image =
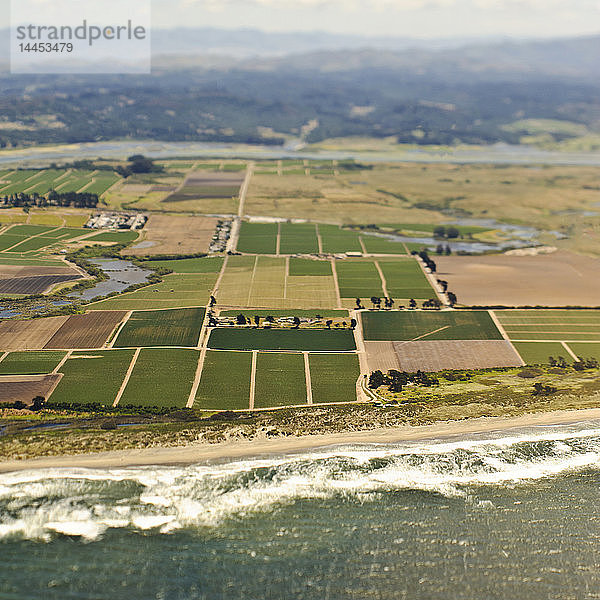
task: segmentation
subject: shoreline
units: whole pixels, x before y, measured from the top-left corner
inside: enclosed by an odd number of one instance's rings
[[[100,469],[125,467],[163,465],[182,465],[233,461],[243,459],[258,459],[351,444],[388,444],[421,441],[444,441],[452,438],[540,426],[553,426],[568,425],[590,420],[600,420],[600,408],[531,413],[512,417],[483,417],[452,421],[443,421],[428,425],[373,429],[373,430],[274,438],[270,439],[241,440],[173,447],[159,447],[74,455],[59,455],[23,460],[0,461],[0,473],[53,468],[95,468]]]

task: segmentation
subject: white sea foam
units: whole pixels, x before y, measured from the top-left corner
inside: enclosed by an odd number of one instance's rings
[[[471,497],[473,486],[507,484],[539,479],[586,468],[600,468],[600,429],[582,426],[578,429],[564,427],[518,435],[489,437],[485,439],[435,443],[348,446],[271,459],[238,461],[218,466],[148,467],[95,470],[77,469],[53,469],[0,475],[0,537],[19,536],[44,540],[58,534],[94,540],[110,528],[130,528],[168,533],[186,527],[213,527],[232,517],[238,518],[253,511],[267,510],[277,504],[302,499],[328,498],[339,495],[364,499],[370,494],[407,489],[417,489],[455,497]]]

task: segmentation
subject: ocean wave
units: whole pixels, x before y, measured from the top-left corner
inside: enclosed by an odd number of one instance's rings
[[[329,498],[341,495],[366,501],[375,494],[403,490],[420,490],[452,497],[470,497],[474,486],[519,483],[600,466],[600,429],[592,427],[575,430],[571,427],[529,432],[522,435],[490,436],[486,439],[408,444],[347,446],[271,459],[237,461],[218,466],[196,465],[181,467],[135,467],[115,469],[54,469],[0,474],[0,539],[14,536],[46,541],[61,534],[95,541],[109,528],[123,528],[164,533],[192,527],[214,527],[233,517],[237,518],[299,499]]]

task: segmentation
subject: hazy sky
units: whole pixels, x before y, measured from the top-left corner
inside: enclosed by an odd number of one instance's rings
[[[184,26],[237,28],[256,28],[271,31],[303,31],[320,30],[369,35],[428,37],[481,36],[494,35],[541,37],[600,33],[600,0],[152,0],[154,25],[160,27]],[[9,0],[0,0],[0,24],[6,27]],[[54,4],[59,0],[37,0],[41,14],[45,5]],[[79,0],[100,5],[104,0]]]

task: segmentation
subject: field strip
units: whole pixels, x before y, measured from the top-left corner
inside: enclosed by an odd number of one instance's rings
[[[253,291],[253,287],[256,273],[258,264],[258,260],[259,256],[257,255],[256,254],[251,280],[249,284],[249,288],[246,306],[251,306],[251,300]]]
[[[198,390],[202,374],[207,351],[206,345],[205,344],[201,351],[199,358],[194,380],[186,405],[186,408],[192,408],[194,404],[197,391]]]
[[[280,255],[281,239],[281,224],[279,221],[278,226],[276,241],[276,255]]]
[[[238,216],[233,219],[231,232],[230,237],[227,243],[226,250],[228,252],[233,252],[237,251],[237,246],[239,238],[241,227],[241,222]]]
[[[307,395],[307,404],[312,406],[313,402],[312,385],[309,358],[309,352],[303,352],[304,359],[305,375]]]
[[[250,181],[253,173],[254,165],[254,161],[248,163],[246,171],[246,176],[240,190],[239,204],[238,211],[238,217],[241,218],[244,216],[244,212],[247,192],[248,192]]]
[[[385,297],[388,298],[390,297],[389,294],[387,287],[387,282],[384,275],[382,270],[378,261],[372,261],[375,266],[379,274],[381,281],[382,285],[382,289]],[[361,243],[362,245],[362,241],[361,239]]]
[[[338,279],[336,265],[335,260],[336,259],[332,258],[330,259],[331,263],[333,276],[334,280],[335,288],[337,303],[337,308],[342,310],[342,303],[341,299]]]
[[[362,236],[359,236],[359,242],[361,246],[363,254],[368,255],[369,253],[366,248],[366,247],[362,238]],[[387,297],[387,294],[386,295]]]
[[[113,348],[115,343],[123,328],[132,315],[134,311],[128,311],[124,317],[121,323],[117,326],[117,330],[112,338],[110,342],[106,347],[109,348]]]
[[[95,177],[92,177],[91,180],[81,187],[76,193],[80,194],[84,192],[86,189],[87,188],[93,185],[97,181]]]
[[[368,373],[368,357],[365,345],[363,331],[362,315],[361,311],[356,310],[351,312],[351,318],[353,317],[357,321],[357,325],[354,330],[353,333],[358,354],[359,362],[359,366],[361,374]]]
[[[71,356],[73,352],[73,350],[69,350],[66,354],[65,356],[58,364],[52,372],[52,374],[54,374],[58,373],[60,369]]]
[[[318,250],[319,254],[323,254],[323,247],[322,238],[319,229],[319,225],[315,223],[315,230],[317,238],[318,244]]]
[[[0,357],[0,364],[9,354],[9,352],[4,352]]]
[[[251,373],[250,386],[249,409],[253,411],[255,404],[256,377],[257,363],[258,351],[253,351],[252,356]]]
[[[290,258],[289,256],[286,256],[285,261],[285,265],[284,286],[284,294],[282,298],[287,299],[288,280],[289,276]]]
[[[216,297],[216,296],[227,266],[229,258],[229,255],[226,255],[225,257],[220,271],[214,286],[212,295]]]
[[[494,323],[505,340],[509,340],[510,339],[506,331],[493,310],[489,310],[488,312]]]
[[[567,344],[566,342],[562,341],[560,342],[563,347],[573,359],[577,362],[579,361],[579,357],[575,354]]]
[[[137,348],[133,356],[127,372],[119,390],[115,399],[113,403],[113,407],[116,407],[118,405],[128,383],[136,363],[142,348]]]
[[[17,246],[21,244],[34,238],[41,237],[44,235],[51,233],[58,230],[62,229],[62,226],[59,226],[52,229],[48,231],[42,232],[42,233],[30,236],[25,239],[20,241],[12,246],[4,250],[3,252],[8,252],[10,251]]]

